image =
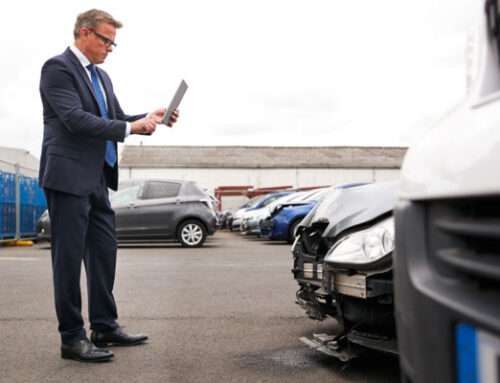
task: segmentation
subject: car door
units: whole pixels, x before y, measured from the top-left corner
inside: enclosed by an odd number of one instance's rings
[[[154,180],[156,181],[148,181],[144,196],[140,203],[140,224],[144,231],[145,237],[167,237],[171,238],[175,237],[175,230],[176,218],[180,215],[185,208],[180,193],[182,184],[177,182]]]
[[[140,220],[138,206],[144,187],[144,183],[135,183],[123,186],[120,186],[118,191],[110,196],[111,205],[115,212],[116,230],[117,238],[122,239],[133,238],[140,230]]]

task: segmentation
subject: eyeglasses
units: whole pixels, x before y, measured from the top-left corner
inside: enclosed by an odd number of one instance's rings
[[[104,44],[105,42],[106,47],[110,47],[112,45],[115,49],[117,46],[117,44],[112,40],[98,33],[94,30],[89,28],[89,30],[93,32],[96,36],[103,40]]]

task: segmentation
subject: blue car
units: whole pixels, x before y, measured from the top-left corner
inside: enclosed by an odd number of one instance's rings
[[[297,201],[296,200],[279,205],[271,212],[271,216],[264,220],[260,224],[260,236],[272,240],[285,240],[290,243],[293,242],[295,228],[301,221],[313,208],[326,192],[329,188],[324,188],[307,193],[301,200]]]
[[[317,204],[329,189],[329,188],[315,190],[309,193],[300,201],[295,201],[277,206],[275,210],[271,214],[271,216],[261,222],[260,227],[260,236],[272,240],[283,240],[292,243],[294,239],[296,227],[302,220]],[[367,184],[365,183],[350,183],[334,188],[347,188]]]

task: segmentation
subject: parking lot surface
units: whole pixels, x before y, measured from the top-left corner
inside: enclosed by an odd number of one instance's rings
[[[297,286],[290,272],[292,265],[290,245],[244,237],[236,233],[218,231],[201,249],[183,249],[176,243],[119,245],[115,292],[120,324],[129,332],[145,332],[151,337],[147,344],[133,347],[111,348],[116,356],[110,363],[90,364],[61,359],[59,353],[60,342],[53,301],[49,244],[38,244],[33,247],[0,247],[0,382],[8,382],[288,382],[399,382],[397,358],[376,353],[370,353],[347,364],[310,349],[299,341],[300,337],[328,331],[335,325],[330,321],[318,322],[306,318],[302,309],[294,303]],[[86,326],[88,330],[84,272],[82,272],[82,288]]]

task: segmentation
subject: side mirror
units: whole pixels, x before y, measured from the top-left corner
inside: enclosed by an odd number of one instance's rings
[[[500,29],[499,0],[487,0],[485,4],[485,9],[487,21],[488,32],[496,41],[498,52],[500,55]]]
[[[500,0],[486,0],[482,16],[478,26],[478,38],[467,41],[471,43],[471,47],[468,47],[467,58],[467,81],[468,91],[473,93],[474,106],[482,105],[486,102],[490,101],[492,97],[496,98],[500,97],[500,16],[499,12],[500,8]],[[477,44],[472,41],[476,40]],[[476,48],[472,48],[475,44]]]

